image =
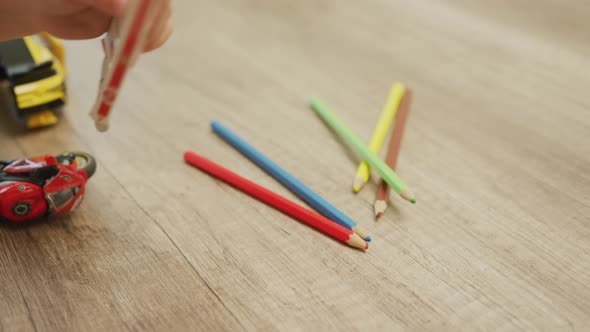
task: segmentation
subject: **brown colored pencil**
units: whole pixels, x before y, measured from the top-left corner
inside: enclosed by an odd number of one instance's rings
[[[411,104],[413,91],[411,89],[407,89],[402,99],[399,110],[396,116],[395,122],[388,147],[385,163],[393,170],[395,170],[400,152],[402,140],[407,119]],[[390,190],[390,186],[383,180],[381,180],[377,190],[374,206],[375,214],[376,219],[380,218],[386,209]]]

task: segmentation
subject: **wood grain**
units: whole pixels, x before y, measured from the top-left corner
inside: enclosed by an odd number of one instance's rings
[[[87,113],[95,97],[101,54],[98,41],[68,43],[70,99],[65,120],[53,129],[24,134],[15,133],[4,119],[0,131],[0,157],[5,159],[81,148],[96,155],[100,165],[82,208],[71,215],[25,227],[0,225],[0,330],[226,330],[272,331],[281,330],[426,330],[585,331],[590,324],[590,100],[586,89],[590,86],[589,5],[582,1],[530,0],[483,2],[461,0],[369,1],[307,0],[293,2],[262,0],[196,1],[175,2],[176,33],[166,47],[142,58],[129,79],[113,115],[111,131],[97,134]],[[226,124],[368,228],[374,240],[367,254],[350,249],[183,164],[182,153],[189,148],[294,200],[290,193],[210,133],[209,122],[214,119]],[[412,206],[395,197],[379,223],[373,223],[372,206],[376,180],[355,196],[348,187],[359,160],[307,108],[308,97],[319,95],[362,137],[368,140],[389,86],[400,79],[416,93],[397,170],[416,192],[419,204]]]

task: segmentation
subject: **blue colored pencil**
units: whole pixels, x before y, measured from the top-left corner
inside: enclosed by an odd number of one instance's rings
[[[231,131],[223,126],[216,120],[211,123],[212,130],[220,137],[229,144],[277,180],[304,201],[321,214],[344,227],[352,230],[368,242],[372,239],[362,228],[357,225],[357,223],[347,216],[286,171]]]

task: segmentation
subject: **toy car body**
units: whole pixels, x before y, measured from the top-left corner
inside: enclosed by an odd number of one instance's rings
[[[0,219],[18,223],[52,215],[60,215],[74,210],[83,202],[86,182],[94,173],[96,169],[96,163],[93,157],[84,153],[68,153],[57,157],[47,156],[4,162],[0,162]]]
[[[65,53],[62,42],[47,33],[43,33],[18,39],[0,42],[0,88],[4,89],[5,102],[13,116],[24,128],[31,129],[55,125],[58,121],[60,112],[66,101],[66,83]]]

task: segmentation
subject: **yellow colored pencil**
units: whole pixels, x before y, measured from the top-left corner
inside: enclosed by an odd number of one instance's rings
[[[378,155],[385,140],[388,132],[392,124],[406,89],[402,83],[395,83],[392,87],[389,95],[377,122],[373,135],[368,146],[370,151],[377,155]],[[359,192],[364,185],[368,182],[371,170],[369,165],[366,161],[362,161],[359,166],[353,183],[353,188],[354,192]]]

